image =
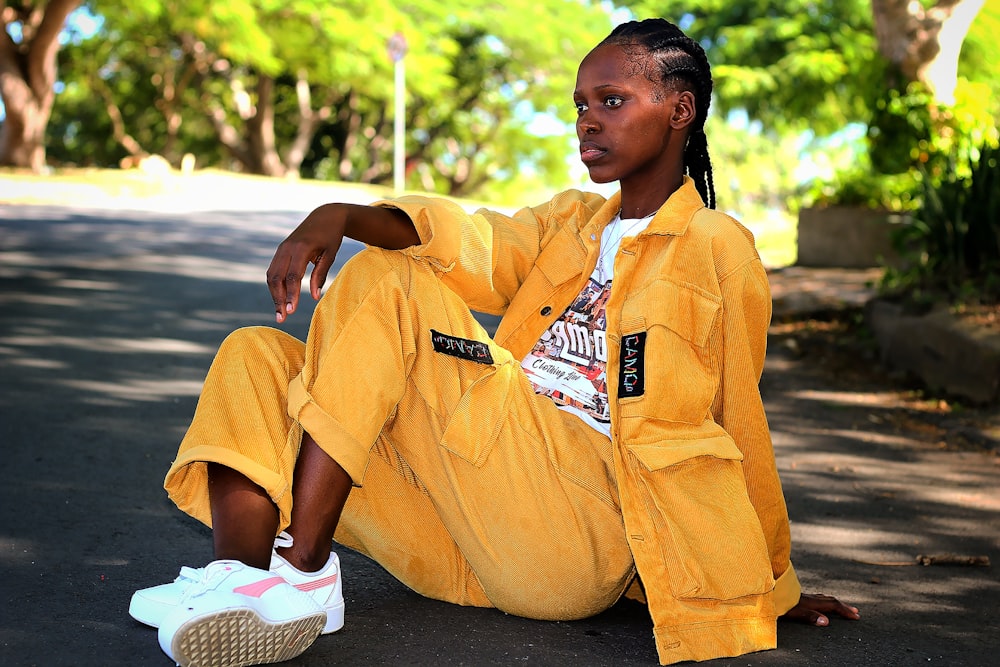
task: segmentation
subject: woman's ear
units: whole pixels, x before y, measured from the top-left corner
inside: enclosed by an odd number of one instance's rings
[[[690,91],[685,90],[677,93],[674,102],[673,114],[671,118],[671,126],[678,130],[687,128],[694,120],[696,116],[696,107],[694,94]]]

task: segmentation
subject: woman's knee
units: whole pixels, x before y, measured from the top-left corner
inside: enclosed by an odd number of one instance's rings
[[[271,327],[259,326],[250,326],[237,329],[230,333],[222,342],[216,356],[221,358],[262,359],[293,359],[302,357],[304,344],[289,334]]]

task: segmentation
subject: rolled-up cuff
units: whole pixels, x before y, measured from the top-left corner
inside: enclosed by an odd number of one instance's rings
[[[208,486],[208,463],[215,463],[232,469],[242,474],[265,491],[278,508],[283,526],[287,524],[291,508],[291,499],[287,483],[281,475],[232,449],[209,445],[202,445],[188,448],[172,464],[164,480],[164,487],[170,499],[183,511],[211,528],[211,511]]]
[[[288,415],[301,425],[302,429],[312,437],[322,450],[343,468],[351,478],[354,485],[360,486],[367,468],[371,448],[371,444],[365,445],[359,442],[333,417],[324,411],[313,399],[305,385],[302,374],[292,379],[288,388]]]
[[[462,225],[456,222],[468,215],[458,204],[445,200],[412,195],[374,202],[371,206],[399,209],[408,215],[421,241],[419,245],[404,248],[401,252],[415,258],[424,259],[439,272],[446,273],[453,269],[461,251],[462,241]]]
[[[788,567],[776,580],[773,597],[776,614],[779,616],[783,615],[798,603],[801,595],[801,586],[794,569],[790,561]]]

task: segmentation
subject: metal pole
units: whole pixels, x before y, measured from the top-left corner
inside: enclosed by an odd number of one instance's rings
[[[394,190],[397,195],[403,191],[405,184],[405,75],[404,57],[400,57],[395,60],[394,69],[395,80],[394,91],[395,100],[394,111],[394,163],[393,167],[394,179]]]

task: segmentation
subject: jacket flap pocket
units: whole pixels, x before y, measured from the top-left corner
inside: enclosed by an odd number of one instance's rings
[[[625,308],[622,319],[626,319],[631,315],[643,314],[651,324],[664,326],[699,347],[707,345],[711,332],[721,306],[721,298],[699,291],[692,287],[664,280],[660,280],[650,285],[630,299]],[[630,313],[634,309],[637,313]]]
[[[627,450],[634,454],[647,470],[656,471],[701,456],[708,456],[720,459],[741,461],[744,457],[731,438],[724,436],[711,437],[688,440],[679,440],[665,441],[661,444],[651,445],[627,445]]]

